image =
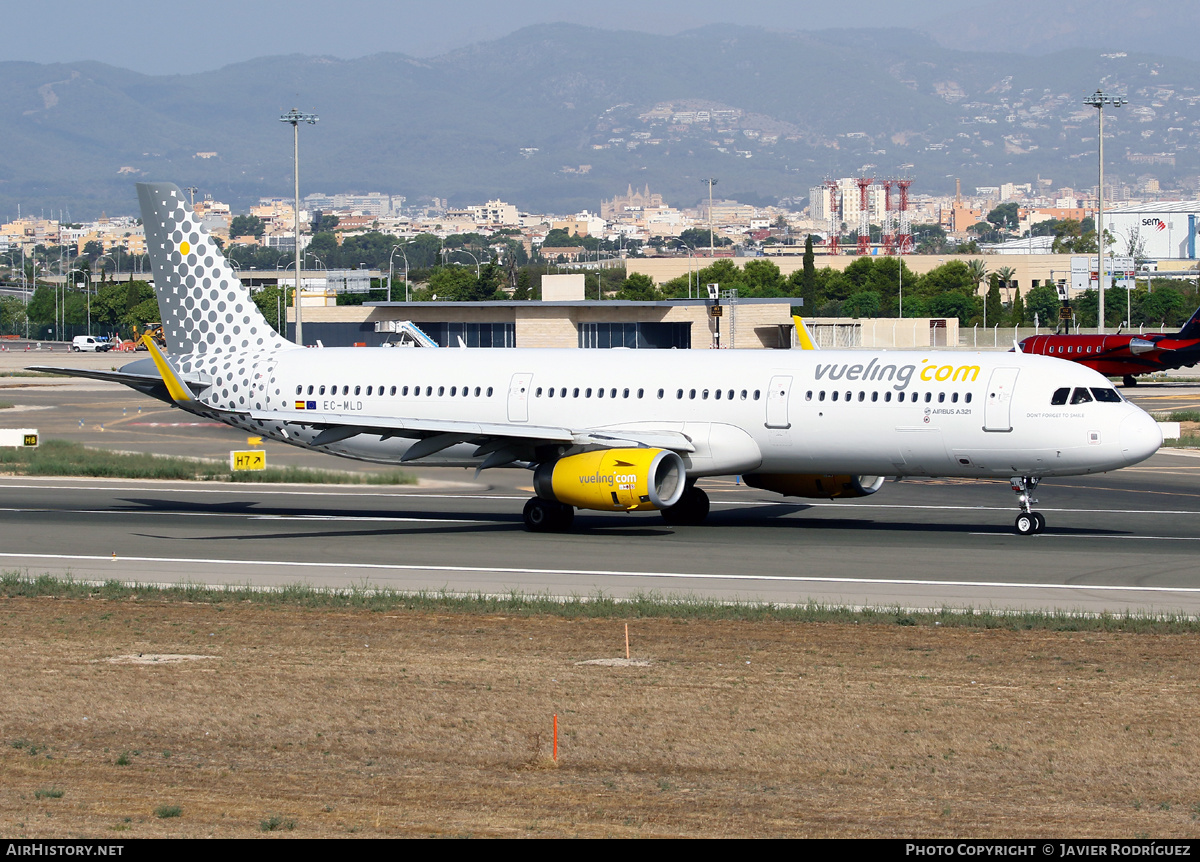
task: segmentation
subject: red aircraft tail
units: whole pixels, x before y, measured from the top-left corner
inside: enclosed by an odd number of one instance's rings
[[[1182,339],[1200,339],[1200,309],[1198,309],[1185,324],[1175,338]]]

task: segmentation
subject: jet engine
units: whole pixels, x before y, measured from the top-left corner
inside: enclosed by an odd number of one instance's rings
[[[866,476],[814,474],[755,473],[742,475],[742,479],[750,487],[776,492],[788,496],[831,499],[869,496],[880,489],[886,477],[878,476]]]
[[[534,489],[538,497],[585,509],[609,511],[626,511],[664,509],[677,503],[685,489],[685,467],[681,457],[673,451],[651,448],[597,450],[569,456],[540,464],[534,473]]]

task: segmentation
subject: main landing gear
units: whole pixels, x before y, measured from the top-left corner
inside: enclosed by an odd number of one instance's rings
[[[1137,382],[1136,378],[1132,375],[1123,375],[1123,386],[1129,387],[1136,386]]]
[[[551,500],[546,500],[536,497],[529,500],[524,507],[523,516],[526,529],[531,532],[562,532],[570,529],[574,519],[574,507]]]
[[[710,509],[710,504],[708,496],[704,491],[693,484],[687,487],[676,504],[660,511],[663,518],[669,525],[678,526],[692,526],[701,524],[706,518]]]
[[[1044,516],[1037,512],[1032,511],[1030,506],[1039,502],[1031,496],[1040,481],[1039,477],[1012,477],[1010,483],[1013,491],[1017,494],[1021,512],[1017,517],[1015,523],[1015,531],[1021,535],[1030,535],[1043,532],[1046,524]]]

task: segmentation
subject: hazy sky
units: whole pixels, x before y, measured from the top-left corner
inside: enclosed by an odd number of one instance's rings
[[[715,0],[609,0],[586,4],[562,0],[454,0],[445,4],[405,0],[291,0],[209,0],[184,4],[149,0],[61,0],[51,3],[24,3],[5,10],[3,59],[54,62],[94,60],[150,74],[188,73],[208,70],[261,56],[295,53],[326,55],[349,59],[390,50],[425,57],[503,35],[530,24],[564,21],[605,28],[672,33],[719,22],[793,30],[856,26],[918,26],[931,19],[982,4],[984,0],[922,0],[916,4],[882,0],[857,0],[853,5],[805,0],[758,0],[750,4]]]

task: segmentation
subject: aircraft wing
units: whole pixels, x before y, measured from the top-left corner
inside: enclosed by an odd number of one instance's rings
[[[167,403],[173,403],[162,377],[156,373],[134,373],[123,371],[111,371],[43,366],[28,366],[27,370],[60,375],[92,379],[123,384]]]
[[[683,433],[671,430],[571,428],[510,423],[492,423],[457,420],[372,416],[360,414],[252,410],[246,414],[250,420],[306,426],[319,430],[311,445],[328,445],[363,434],[417,439],[401,460],[408,462],[428,457],[457,444],[468,443],[477,445],[475,457],[489,456],[484,466],[496,466],[518,460],[530,460],[519,456],[539,446],[551,444],[605,448],[661,448],[683,453],[696,451],[692,441]]]

